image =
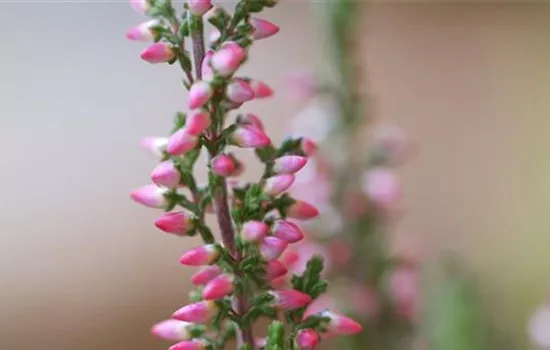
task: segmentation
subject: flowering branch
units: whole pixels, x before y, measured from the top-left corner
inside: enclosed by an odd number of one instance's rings
[[[316,147],[310,140],[290,137],[277,147],[272,144],[260,119],[252,114],[238,115],[233,122],[228,122],[230,115],[247,101],[269,97],[274,93],[265,83],[246,77],[236,77],[235,73],[248,58],[248,49],[254,42],[276,34],[280,28],[270,22],[250,15],[277,5],[275,0],[239,0],[232,15],[220,7],[212,6],[211,0],[189,0],[178,14],[170,0],[131,0],[134,9],[154,19],[129,30],[127,36],[130,40],[155,41],[141,53],[141,58],[150,63],[178,63],[185,75],[183,83],[188,92],[187,113],[177,112],[170,137],[147,137],[142,146],[162,160],[151,173],[152,184],[134,190],[130,196],[137,202],[148,207],[163,209],[167,212],[154,223],[161,230],[181,237],[200,235],[205,244],[185,252],[179,260],[182,265],[202,267],[190,280],[198,288],[190,294],[192,303],[174,312],[173,318],[154,325],[152,332],[162,338],[178,342],[170,350],[224,349],[231,338],[238,337],[240,350],[299,350],[314,349],[323,335],[353,334],[361,331],[361,325],[344,316],[327,310],[313,312],[310,308],[311,302],[326,291],[327,283],[322,279],[323,259],[317,256],[311,258],[302,274],[292,276],[292,289],[275,289],[275,281],[288,273],[280,259],[287,246],[304,238],[300,228],[290,220],[310,220],[319,214],[313,205],[293,198],[286,192],[294,182],[295,175],[305,164]],[[257,182],[242,184],[226,181],[242,174],[245,166],[228,150],[231,146],[253,149],[264,168],[263,177]],[[194,168],[203,149],[208,153],[208,180],[206,185],[199,185],[194,175]],[[261,318],[272,319],[266,339],[253,339],[252,326]],[[216,214],[221,241],[217,241],[205,220],[207,214]],[[210,37],[209,51],[205,52],[204,25],[205,19],[215,28]],[[189,37],[192,43],[193,63],[185,43]]]

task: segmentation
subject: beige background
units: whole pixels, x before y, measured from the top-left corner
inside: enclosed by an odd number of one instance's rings
[[[0,127],[3,194],[0,203],[0,350],[52,349],[93,350],[165,349],[166,344],[149,336],[148,327],[186,302],[186,279],[190,272],[176,262],[183,249],[196,241],[181,240],[158,233],[151,224],[157,213],[132,204],[127,195],[131,189],[145,183],[155,162],[137,147],[141,136],[167,132],[173,111],[183,108],[185,100],[175,67],[148,66],[138,59],[142,45],[124,41],[124,30],[143,19],[124,3],[28,3],[0,2],[1,61],[0,70]],[[525,349],[524,322],[535,306],[546,297],[550,288],[547,266],[550,161],[548,155],[550,72],[550,5],[493,5],[377,4],[366,14],[364,27],[365,57],[381,118],[399,122],[419,145],[419,155],[403,170],[408,214],[401,225],[425,241],[432,252],[447,250],[457,251],[480,277],[486,298],[499,328],[516,336],[518,349]],[[246,71],[280,88],[283,74],[294,67],[311,65],[322,60],[313,20],[307,3],[289,1],[265,15],[284,27],[276,38],[258,43]],[[280,96],[269,102],[251,104],[246,108],[261,115],[276,141],[284,135],[283,126],[299,108]]]

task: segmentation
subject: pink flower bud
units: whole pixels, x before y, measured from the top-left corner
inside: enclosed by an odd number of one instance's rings
[[[211,97],[213,93],[212,88],[208,82],[204,81],[196,81],[191,87],[189,92],[188,105],[188,109],[195,109],[199,108],[203,106],[208,102]]]
[[[290,243],[295,243],[303,239],[304,235],[301,229],[295,224],[291,222],[284,220],[277,220],[274,225],[273,234],[276,237],[286,241]]]
[[[155,221],[155,226],[161,230],[165,232],[175,234],[179,236],[185,236],[189,231],[193,229],[193,225],[190,214],[186,212],[181,211],[179,212],[173,212],[167,213],[162,216]]]
[[[249,221],[244,224],[242,228],[241,235],[244,240],[248,242],[258,242],[264,238],[269,231],[269,226],[265,223],[261,221]]]
[[[155,168],[151,174],[151,178],[153,182],[159,186],[163,186],[169,188],[176,188],[180,183],[181,177],[180,173],[171,160],[167,160],[158,164]]]
[[[189,327],[193,325],[187,322],[170,319],[160,322],[156,324],[152,327],[151,332],[158,337],[166,340],[177,341],[188,340],[192,337],[189,331]]]
[[[306,202],[298,200],[294,200],[296,201],[287,209],[286,214],[288,217],[300,220],[305,220],[314,218],[319,215],[319,210],[312,205]]]
[[[274,173],[285,174],[293,174],[299,171],[305,166],[307,162],[307,158],[299,156],[291,155],[286,155],[288,156],[283,156],[279,158],[275,159],[273,169]]]
[[[232,155],[228,154],[220,154],[215,157],[211,160],[212,168],[213,172],[218,175],[224,177],[233,176],[237,170],[239,170],[238,162]]]
[[[288,174],[281,174],[283,175],[278,175],[268,178],[265,183],[264,188],[265,193],[272,196],[276,196],[282,193],[288,189],[293,183],[295,178],[294,175]]]
[[[192,14],[196,16],[201,16],[205,14],[212,6],[211,0],[188,0],[189,9]]]
[[[251,87],[254,92],[254,97],[257,99],[261,99],[271,97],[274,93],[274,92],[271,87],[268,86],[268,85],[261,81],[255,80],[250,80],[249,82],[249,86]]]
[[[318,344],[320,339],[318,333],[313,329],[302,329],[297,333],[296,338],[296,344],[300,350],[314,350]]]
[[[138,41],[151,41],[155,39],[158,34],[153,28],[159,25],[160,23],[157,19],[151,20],[140,24],[132,28],[127,31],[126,36],[129,40]]]
[[[260,245],[260,253],[264,259],[268,261],[273,260],[279,258],[287,247],[289,243],[285,241],[276,237],[269,236],[264,238]]]
[[[148,0],[130,0],[130,4],[133,9],[137,12],[142,14],[146,14],[150,11],[152,7],[150,1]]]
[[[203,298],[206,300],[218,300],[232,293],[234,288],[233,282],[234,280],[234,276],[229,274],[223,274],[211,280],[204,288],[203,291]]]
[[[243,79],[238,78],[233,80],[227,85],[226,92],[227,98],[231,101],[237,103],[241,103],[252,100],[254,97],[254,92],[247,82]]]
[[[168,143],[168,138],[162,137],[146,137],[142,139],[141,144],[142,147],[151,154],[159,158],[162,157]]]
[[[320,316],[325,317],[330,319],[328,326],[328,331],[327,333],[335,335],[349,335],[356,334],[362,331],[362,325],[352,319],[342,315],[336,313],[329,310],[327,310],[320,313]]]
[[[239,120],[240,125],[249,125],[253,127],[262,131],[263,133],[264,129],[264,126],[260,119],[255,115],[253,114],[248,113],[243,117]]]
[[[308,138],[302,138],[301,143],[301,147],[302,151],[305,155],[309,157],[314,155],[317,152],[318,146],[314,141]]]
[[[292,73],[286,76],[284,84],[286,92],[289,98],[296,101],[306,101],[310,99],[314,96],[318,89],[318,83],[316,75],[312,71],[306,70],[300,70]]]
[[[267,279],[271,280],[279,278],[285,275],[288,271],[286,267],[278,260],[271,260],[267,263],[266,274]]]
[[[190,151],[196,147],[198,143],[199,139],[196,135],[189,134],[186,128],[181,128],[173,134],[170,138],[168,142],[167,148],[167,152],[171,155],[175,156],[182,155]]]
[[[133,200],[147,207],[154,208],[163,209],[167,208],[169,203],[165,196],[168,191],[168,189],[156,186],[157,185],[146,185],[132,191],[130,195]]]
[[[173,48],[170,44],[163,42],[160,42],[153,44],[146,48],[141,54],[141,58],[146,61],[153,64],[160,63],[169,62],[175,59],[175,52]]]
[[[250,23],[254,29],[253,35],[255,40],[263,39],[274,35],[279,32],[279,27],[271,22],[263,19],[252,17],[250,19]]]
[[[212,317],[216,315],[218,309],[214,301],[201,301],[199,302],[193,303],[185,306],[176,311],[172,316],[173,318],[178,320],[196,323],[207,323]]]
[[[214,54],[214,51],[210,50],[206,53],[206,54],[201,66],[202,76],[202,80],[208,82],[212,81],[215,75],[213,70],[210,65],[211,64],[211,60]]]
[[[200,339],[192,339],[194,340],[184,341],[175,344],[168,348],[168,350],[206,350],[208,347],[208,343],[206,340]]]
[[[202,268],[191,277],[191,282],[195,285],[205,285],[213,279],[221,274],[222,272],[221,268],[216,265],[211,265],[213,266],[206,266]]]
[[[233,42],[228,42],[219,50],[214,54],[211,60],[211,65],[215,72],[220,75],[226,77],[232,75],[239,67],[245,58],[246,56],[246,52],[244,48]]]
[[[401,194],[401,190],[398,178],[392,170],[388,168],[379,167],[379,168],[372,169],[364,174],[363,185],[363,190],[375,204],[381,207],[389,207],[397,202]]]
[[[233,132],[232,137],[233,144],[240,147],[245,148],[260,148],[268,146],[272,142],[269,138],[265,133],[258,129],[249,125],[245,125],[238,128]]]
[[[180,259],[180,263],[184,265],[193,266],[200,266],[213,264],[219,257],[220,253],[214,244],[208,244],[206,245],[200,246],[190,250],[183,254]]]
[[[313,299],[309,295],[302,292],[295,290],[291,289],[289,290],[285,290],[271,291],[268,293],[275,297],[273,302],[275,307],[286,310],[294,310],[305,306],[309,304]]]
[[[187,116],[186,120],[185,129],[188,134],[195,135],[197,136],[204,132],[211,124],[211,120],[210,115],[207,111],[203,110],[195,110],[190,112]]]

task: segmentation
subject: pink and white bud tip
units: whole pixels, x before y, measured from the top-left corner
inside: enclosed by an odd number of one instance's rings
[[[328,329],[327,333],[335,335],[351,335],[356,334],[362,331],[362,326],[356,321],[350,318],[336,313],[329,310],[327,310],[320,313],[319,316],[325,317],[329,319],[328,326],[327,324]]]
[[[273,260],[279,258],[287,247],[288,246],[288,242],[273,236],[269,236],[264,238],[260,245],[260,253],[264,259],[268,261]]]
[[[188,109],[196,109],[201,107],[205,105],[209,101],[213,94],[213,90],[209,83],[205,81],[196,81],[191,87],[189,92],[188,103]]]
[[[265,193],[272,196],[276,196],[286,191],[293,183],[295,179],[294,175],[288,174],[281,174],[283,175],[278,175],[268,178],[265,183],[264,188]]]
[[[168,143],[168,138],[164,137],[146,137],[141,140],[141,146],[148,152],[152,155],[159,158],[163,157],[163,152],[166,151],[166,147]]]
[[[274,223],[273,234],[274,236],[290,243],[296,243],[304,238],[304,234],[302,230],[295,224],[289,221],[283,220],[278,220]]]
[[[132,199],[138,203],[143,205],[147,207],[153,208],[164,209],[168,207],[168,201],[166,197],[168,190],[167,188],[159,187],[155,185],[146,185],[132,191],[130,195]]]
[[[217,314],[218,308],[213,300],[206,300],[187,305],[181,308],[173,313],[172,317],[177,320],[195,323],[206,323],[213,317]]]
[[[243,226],[241,231],[241,235],[244,241],[251,242],[258,242],[262,240],[266,236],[269,231],[269,226],[265,223],[261,221],[247,221]]]
[[[307,158],[305,157],[293,155],[283,156],[275,159],[273,169],[274,172],[280,174],[293,174],[299,171],[305,166],[307,162]]]
[[[160,21],[155,19],[140,24],[132,28],[127,31],[126,36],[129,40],[138,41],[152,41],[157,37],[158,33],[154,28],[160,25]]]
[[[188,233],[194,228],[191,214],[183,211],[178,212],[173,212],[167,213],[162,216],[155,221],[155,226],[159,229],[165,232],[174,234],[180,236],[184,236]]]
[[[232,274],[223,274],[218,276],[206,284],[203,290],[202,295],[205,300],[219,300],[232,293],[234,289],[233,283],[235,278]]]
[[[141,54],[141,58],[146,61],[153,64],[169,62],[174,60],[176,56],[175,51],[171,44],[163,42],[159,42],[154,44],[153,44],[146,48]]]
[[[191,282],[195,285],[205,285],[213,279],[218,276],[223,272],[220,267],[219,268],[217,265],[207,266],[206,266],[202,268],[191,277]]]
[[[273,302],[275,307],[285,310],[294,310],[303,307],[307,306],[313,299],[309,295],[302,292],[295,290],[292,289],[288,290],[278,290],[269,292],[274,298]]]
[[[184,321],[170,319],[160,322],[156,324],[152,327],[151,332],[158,337],[166,340],[177,341],[190,340],[191,336],[189,329],[192,324]]]
[[[258,129],[250,125],[244,125],[239,127],[233,132],[232,137],[232,142],[237,146],[244,148],[260,148],[265,147],[271,144],[271,140],[265,133]]]
[[[191,266],[201,266],[213,264],[220,257],[220,253],[217,247],[213,244],[209,244],[201,246],[192,249],[183,254],[180,259],[180,263],[184,265]]]
[[[186,128],[181,128],[172,135],[169,139],[166,149],[168,154],[175,156],[183,155],[192,150],[196,147],[199,141],[199,137],[195,135],[189,133]]]
[[[163,186],[169,188],[175,188],[179,186],[181,180],[181,176],[179,171],[171,160],[167,160],[158,164],[155,168],[151,174],[151,180],[159,186]]]

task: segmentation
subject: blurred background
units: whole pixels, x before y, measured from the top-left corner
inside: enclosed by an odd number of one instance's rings
[[[187,300],[189,270],[176,263],[181,253],[199,240],[176,240],[156,231],[152,223],[157,213],[135,205],[128,197],[129,190],[146,183],[155,162],[139,148],[139,140],[146,135],[164,134],[171,127],[173,111],[184,108],[185,97],[176,67],[149,66],[138,58],[142,47],[124,39],[126,29],[144,20],[124,2],[48,2],[19,0],[0,2],[0,32],[2,51],[0,70],[0,126],[3,191],[0,203],[0,350],[24,350],[33,348],[90,350],[163,349],[168,345],[149,335],[150,324],[165,318]],[[417,155],[402,169],[406,213],[399,224],[425,244],[429,253],[454,252],[479,279],[483,303],[497,329],[510,335],[513,349],[529,349],[525,329],[528,318],[550,291],[547,269],[550,259],[547,253],[550,199],[550,160],[545,151],[549,147],[550,39],[550,4],[375,3],[365,12],[362,26],[363,54],[379,118],[399,123],[416,143]],[[245,72],[281,88],[283,75],[294,68],[313,66],[323,60],[314,16],[307,1],[288,1],[263,15],[281,26],[280,35],[256,45]],[[245,108],[260,115],[276,141],[283,138],[286,126],[299,108],[280,94],[268,102],[252,103]]]

